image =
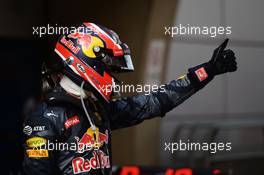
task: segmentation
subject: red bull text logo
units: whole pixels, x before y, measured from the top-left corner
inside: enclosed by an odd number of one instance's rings
[[[72,160],[73,173],[76,174],[88,172],[92,170],[100,169],[105,168],[110,168],[110,163],[109,156],[107,156],[101,151],[97,152],[99,153],[93,152],[93,156],[89,159],[85,159],[82,157],[78,157]]]
[[[77,54],[79,52],[80,48],[80,47],[77,46],[75,47],[73,42],[70,40],[66,40],[65,36],[63,36],[60,41],[60,42],[66,46],[68,48],[74,53]]]

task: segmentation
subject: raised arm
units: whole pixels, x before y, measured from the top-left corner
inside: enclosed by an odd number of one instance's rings
[[[159,116],[163,116],[169,111],[183,102],[195,93],[202,88],[213,79],[215,75],[217,75],[228,72],[232,72],[237,69],[236,64],[234,53],[232,50],[225,50],[228,40],[227,38],[219,47],[214,50],[214,53],[210,61],[200,65],[194,67],[189,69],[187,74],[165,85],[156,92],[154,92],[148,95],[143,94],[137,95],[130,97],[121,98],[110,103],[110,107],[112,116],[110,120],[111,120],[111,129],[117,129],[122,128],[138,124],[147,119]]]

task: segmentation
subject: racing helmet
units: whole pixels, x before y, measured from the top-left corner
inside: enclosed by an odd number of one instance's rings
[[[80,86],[83,81],[85,82],[84,89],[92,91],[97,98],[102,99],[108,102],[110,100],[116,80],[112,74],[117,73],[133,71],[134,67],[132,62],[130,50],[128,46],[125,43],[121,42],[117,34],[113,31],[102,26],[87,22],[88,23],[84,23],[72,32],[66,35],[62,35],[59,39],[56,44],[55,51],[57,53],[64,63],[65,67],[63,68],[63,72],[74,82]]]

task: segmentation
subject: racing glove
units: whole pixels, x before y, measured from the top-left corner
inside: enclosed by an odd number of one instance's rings
[[[234,53],[231,49],[225,50],[226,47],[229,40],[230,39],[226,39],[219,47],[215,49],[212,57],[210,61],[209,62],[213,67],[213,71],[214,75],[217,75],[222,74],[228,72],[233,72],[237,70],[237,65],[236,58]]]
[[[215,75],[218,75],[223,74],[229,72],[233,72],[237,70],[237,65],[236,58],[234,52],[230,49],[225,50],[226,47],[229,40],[230,39],[225,39],[225,41],[218,47],[214,50],[212,57],[209,61],[203,64],[194,67],[189,69],[188,70],[189,73],[187,75],[189,78],[193,83],[193,84],[199,88],[201,88],[211,81]]]

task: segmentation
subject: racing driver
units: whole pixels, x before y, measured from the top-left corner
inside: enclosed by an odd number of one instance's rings
[[[235,55],[233,51],[229,49],[225,49],[229,40],[227,39],[218,47],[214,51],[211,59],[207,62],[188,69],[187,74],[163,86],[163,88],[149,94],[140,94],[129,97],[122,97],[112,98],[117,96],[114,90],[115,86],[118,82],[113,75],[115,73],[128,72],[134,70],[129,47],[125,43],[121,42],[117,34],[113,31],[93,23],[83,23],[76,31],[66,35],[61,36],[56,44],[55,51],[57,56],[63,64],[62,68],[55,74],[58,76],[45,76],[49,83],[51,90],[45,93],[45,96],[42,101],[25,120],[23,126],[23,131],[25,138],[25,155],[23,163],[23,173],[29,175],[41,175],[62,174],[66,175],[79,174],[101,174],[106,175],[111,174],[111,131],[139,124],[145,120],[157,117],[163,117],[169,111],[183,102],[207,84],[217,75],[236,71],[237,67]]]

